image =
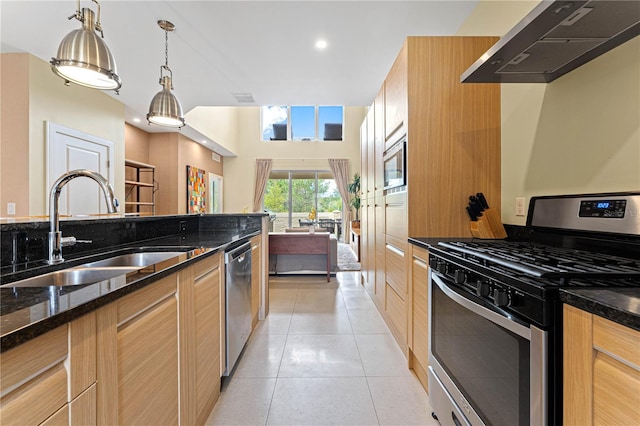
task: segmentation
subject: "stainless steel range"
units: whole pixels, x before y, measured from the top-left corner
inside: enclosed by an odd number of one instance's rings
[[[430,245],[430,345],[429,388],[434,414],[442,424],[544,425],[562,423],[562,328],[562,313],[558,294],[561,287],[640,287],[640,193],[615,193],[542,197],[533,197],[531,201],[524,235],[503,241],[492,240],[442,241]]]

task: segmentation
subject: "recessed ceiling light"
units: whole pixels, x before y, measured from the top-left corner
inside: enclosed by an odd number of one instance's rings
[[[206,140],[202,140],[202,143],[205,144],[208,142]]]
[[[316,49],[322,50],[326,48],[327,46],[328,45],[326,40],[320,39],[321,40],[317,40],[315,44]]]
[[[141,119],[136,117],[134,119],[133,117],[133,122],[137,123],[141,122]]]

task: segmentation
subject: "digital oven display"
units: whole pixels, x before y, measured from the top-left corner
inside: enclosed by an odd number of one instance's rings
[[[624,218],[627,200],[582,200],[580,206],[579,217],[611,218]]]

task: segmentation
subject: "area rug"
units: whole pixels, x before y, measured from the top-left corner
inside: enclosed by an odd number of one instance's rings
[[[360,264],[356,259],[348,244],[344,243],[338,243],[337,262],[338,269],[341,271],[358,271],[362,268]]]

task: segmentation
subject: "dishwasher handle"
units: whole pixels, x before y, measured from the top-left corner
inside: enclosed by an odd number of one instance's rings
[[[230,251],[225,253],[225,264],[228,264],[235,260],[239,262],[244,261],[245,253],[251,251],[251,242],[247,242]]]

